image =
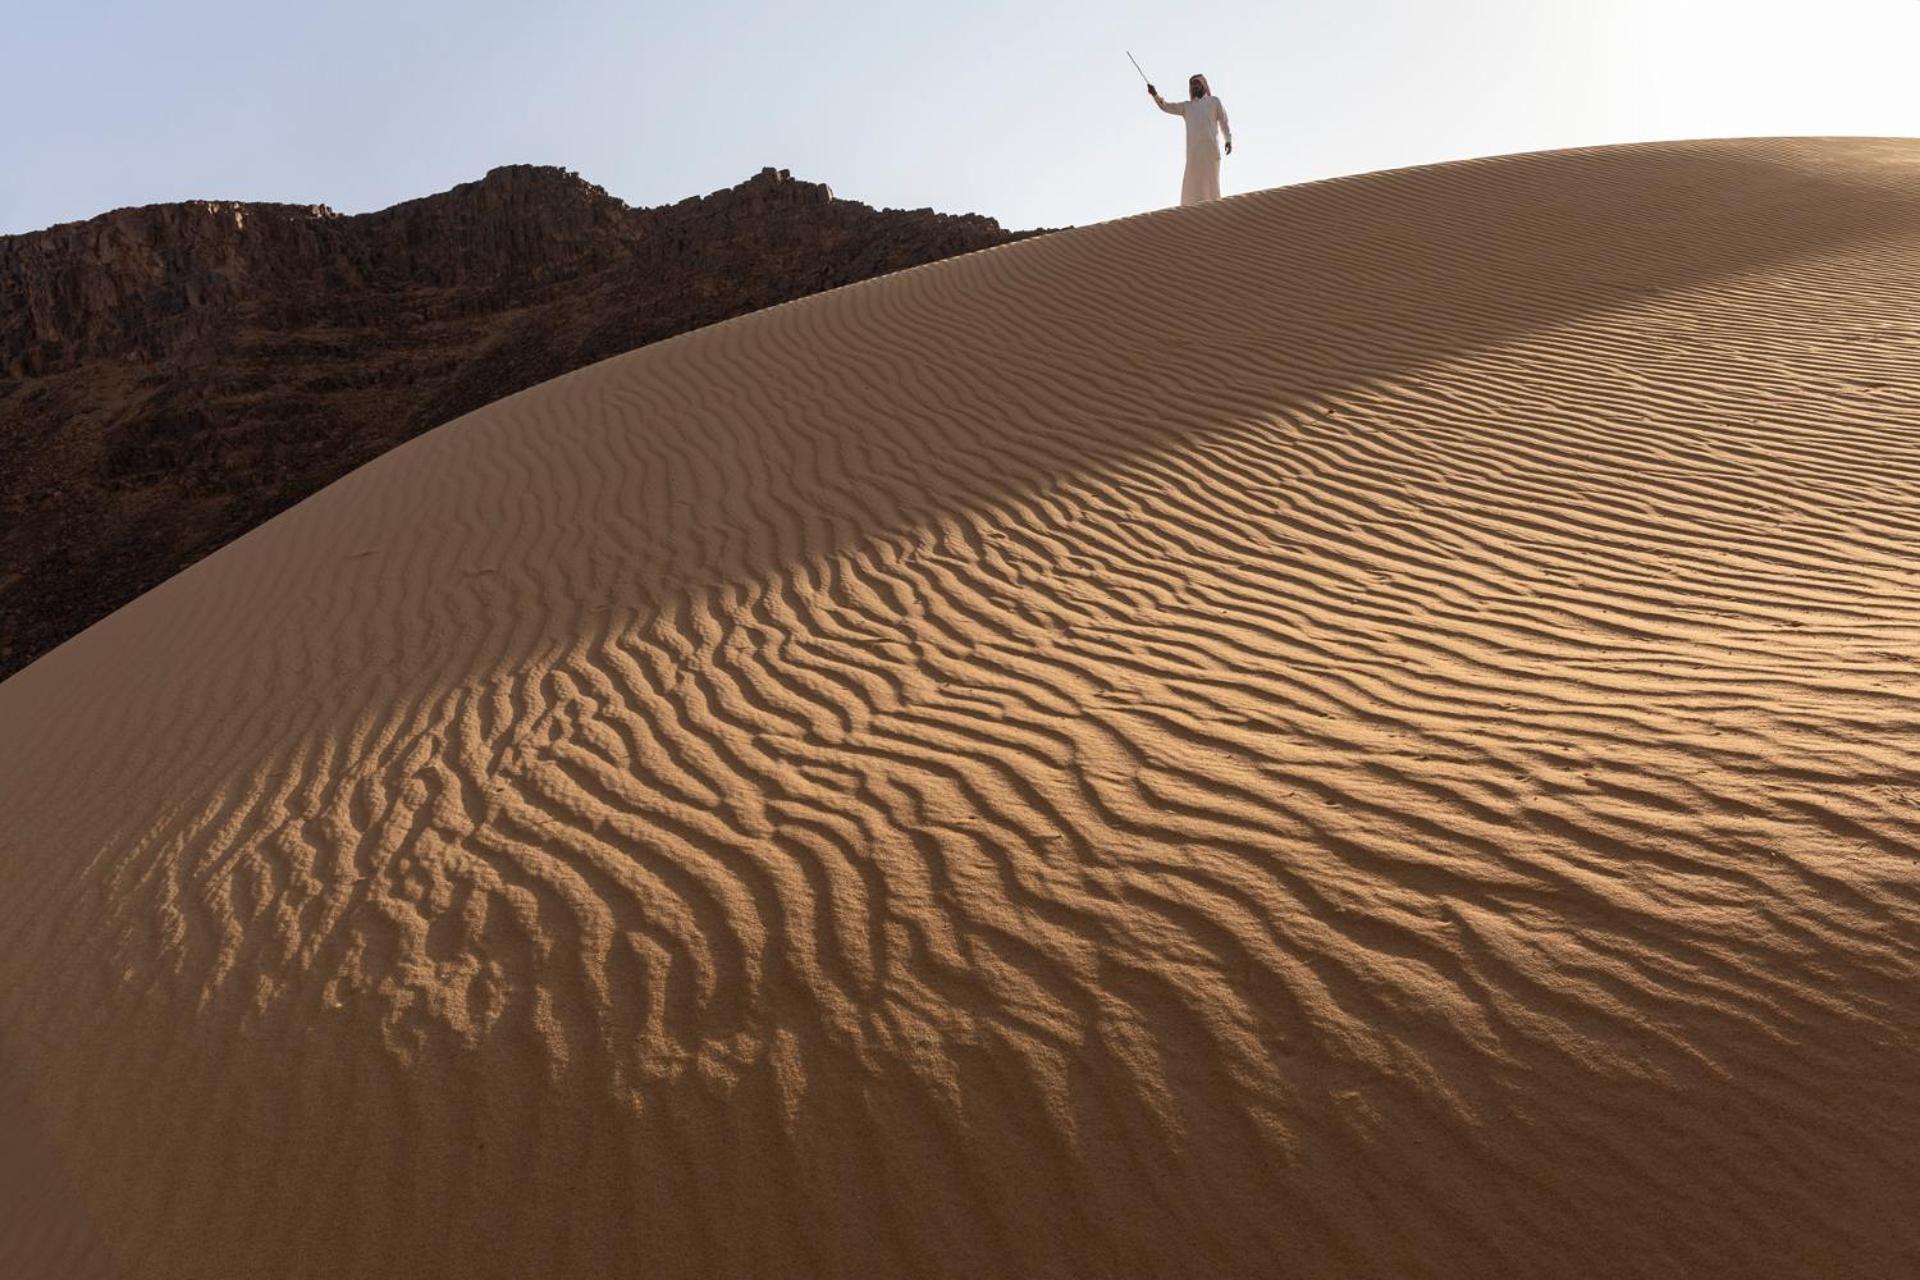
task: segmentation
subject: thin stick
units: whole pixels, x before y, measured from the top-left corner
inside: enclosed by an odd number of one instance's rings
[[[1129,60],[1134,65],[1136,70],[1140,75],[1143,81],[1151,87],[1151,82],[1129,51],[1127,53]]]

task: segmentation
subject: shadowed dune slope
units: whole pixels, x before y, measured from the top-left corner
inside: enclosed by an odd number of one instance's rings
[[[0,686],[0,1271],[33,1276],[1807,1276],[1912,1275],[1920,1253],[1920,142],[1826,140],[1657,145],[1471,162],[1279,190],[1062,233],[849,288],[670,340],[516,395],[393,451],[153,591]]]

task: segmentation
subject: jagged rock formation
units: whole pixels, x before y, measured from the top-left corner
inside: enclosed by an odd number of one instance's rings
[[[553,167],[511,166],[451,191],[364,215],[344,216],[322,206],[197,201],[124,210],[0,241],[0,437],[9,461],[0,471],[0,678],[259,522],[411,436],[495,399],[611,354],[782,301],[1017,238],[989,217],[873,209],[771,168],[732,189],[654,209],[634,209],[575,175]]]

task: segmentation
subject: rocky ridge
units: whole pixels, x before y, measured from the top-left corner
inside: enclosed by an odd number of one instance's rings
[[[480,405],[611,354],[796,297],[1018,238],[989,217],[873,209],[771,168],[731,189],[657,208],[634,208],[564,169],[525,165],[496,169],[479,181],[373,213],[344,216],[324,206],[199,201],[125,209],[30,234],[0,237],[0,432],[10,464],[0,471],[0,678],[155,584],[386,449]]]

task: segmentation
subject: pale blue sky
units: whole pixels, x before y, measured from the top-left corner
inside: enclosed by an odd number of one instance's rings
[[[1783,134],[1920,134],[1920,0],[1285,0],[909,3],[603,0],[346,0],[300,5],[244,0],[0,0],[0,232],[27,230],[132,204],[203,197],[322,203],[354,213],[446,188],[502,163],[533,162],[569,166],[633,204],[656,204],[729,185],[771,163],[873,204],[988,213],[1015,227],[1085,223],[1174,202],[1179,188],[1179,123],[1152,110],[1122,50],[1130,48],[1169,94],[1204,69],[1234,119],[1238,149],[1222,170],[1227,194],[1345,173],[1482,154],[1658,138]]]

